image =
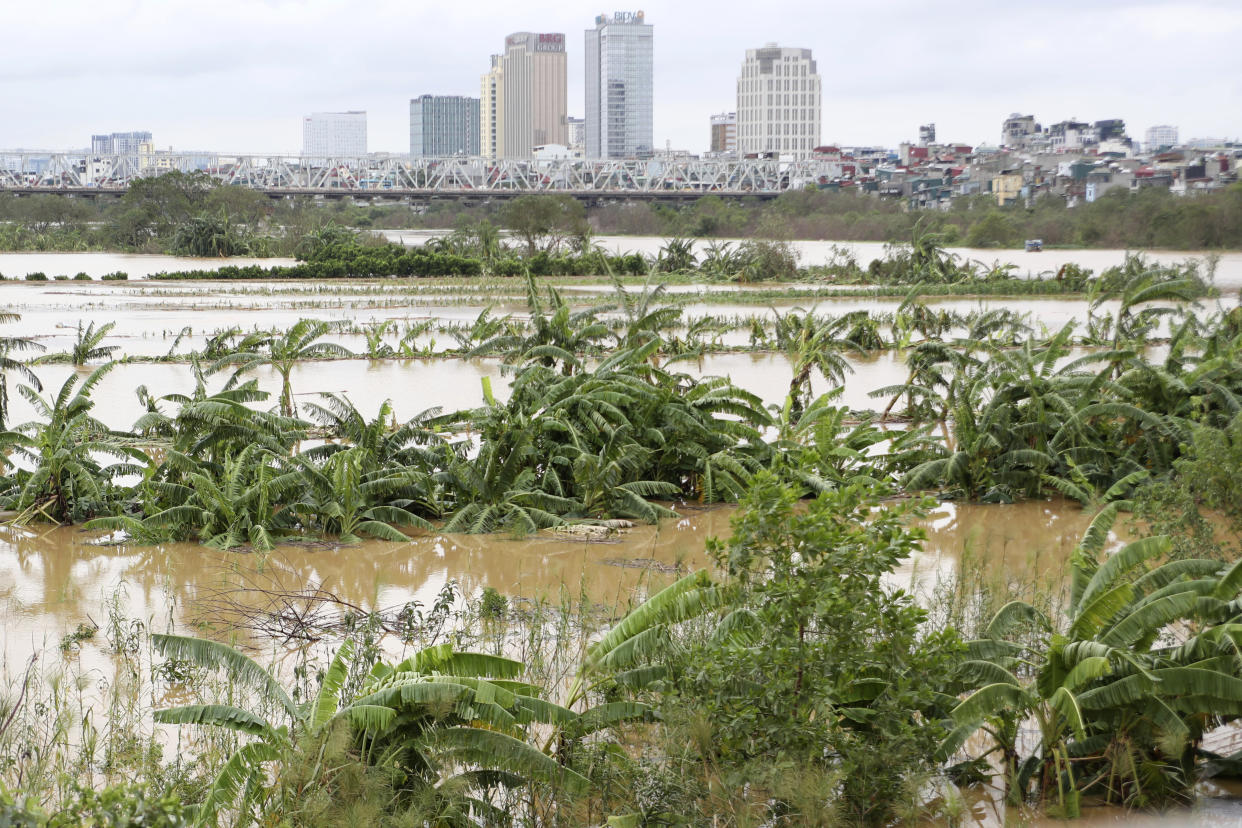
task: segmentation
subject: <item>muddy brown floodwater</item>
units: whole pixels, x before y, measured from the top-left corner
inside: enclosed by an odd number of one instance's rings
[[[508,596],[559,602],[584,597],[618,614],[685,571],[711,565],[704,550],[707,536],[727,537],[732,507],[684,508],[680,518],[634,529],[606,543],[594,543],[547,534],[522,539],[425,533],[405,543],[311,544],[284,546],[265,556],[217,552],[187,543],[144,547],[100,544],[99,536],[73,528],[0,526],[0,612],[3,618],[2,674],[10,677],[35,652],[55,652],[61,639],[83,623],[103,625],[111,612],[144,622],[152,630],[204,631],[224,637],[238,614],[267,612],[272,591],[316,588],[362,610],[391,610],[416,602],[428,608],[450,579],[471,597],[489,586]],[[0,306],[22,313],[22,321],[5,326],[5,335],[35,335],[53,351],[68,347],[78,322],[120,322],[109,341],[131,354],[165,354],[182,327],[193,327],[196,348],[208,333],[230,325],[286,327],[302,316],[360,321],[432,319],[470,322],[489,300],[465,294],[438,303],[436,285],[425,285],[426,295],[383,295],[392,286],[301,284],[292,292],[269,296],[265,284],[0,284]],[[908,589],[934,609],[953,578],[1008,594],[1034,589],[1052,595],[1062,586],[1066,562],[1090,519],[1075,503],[1048,501],[999,506],[940,503],[925,520],[928,542],[889,577],[890,584]],[[413,359],[376,361],[352,360],[300,364],[291,377],[300,402],[321,391],[344,392],[367,414],[388,397],[402,419],[429,407],[468,408],[482,403],[481,380],[489,377],[499,398],[508,395],[499,360]],[[187,364],[121,364],[95,389],[96,415],[112,428],[128,429],[141,410],[132,390],[141,383],[157,394],[192,391],[193,380]],[[58,273],[129,271],[133,275],[221,263],[109,254],[0,254],[0,271],[11,277],[31,270]],[[722,353],[673,366],[695,375],[726,375],[770,404],[782,401],[792,372],[786,355],[766,353]],[[1196,809],[1148,819],[1109,809],[1090,809],[1080,825],[1242,825],[1242,801],[1234,788],[1204,784]],[[840,403],[855,408],[883,408],[867,392],[905,379],[903,356],[885,352],[855,360]],[[983,307],[1008,307],[1052,328],[1084,313],[1083,300],[1038,297],[1027,299],[945,299],[935,304],[962,312]],[[1031,255],[990,251],[985,260],[1001,257],[1022,265],[1024,273],[1071,260],[1098,270],[1121,262],[1122,251],[1080,251]],[[782,314],[796,305],[831,314],[861,308],[890,311],[899,300],[835,299],[772,302]],[[1005,813],[995,796],[974,799],[966,824],[983,826],[1048,822]],[[768,315],[769,306],[695,298],[686,314]],[[86,641],[75,657],[84,669],[106,677],[114,666],[102,642]],[[1227,254],[1221,261],[1217,283],[1232,289],[1242,285],[1242,254]],[[46,390],[53,393],[75,368],[52,364],[37,369]],[[800,243],[806,264],[831,255],[828,243]],[[268,369],[254,372],[264,390],[277,391],[277,377]],[[14,423],[33,415],[24,400],[12,395]],[[1180,261],[1193,254],[1158,254],[1159,260]],[[854,245],[861,260],[880,248]],[[816,376],[813,391],[821,394],[828,386]],[[628,240],[636,250],[653,240]],[[212,392],[226,379],[211,377]],[[523,309],[501,305],[495,314]],[[358,337],[342,340],[357,349]]]
[[[456,580],[464,594],[474,596],[489,585],[507,596],[550,601],[585,598],[619,613],[688,570],[712,565],[704,549],[708,536],[727,537],[734,507],[699,508],[682,506],[681,517],[652,526],[640,525],[608,542],[587,542],[546,533],[522,539],[493,535],[424,534],[404,544],[376,542],[284,546],[267,555],[221,553],[188,543],[155,546],[101,545],[99,535],[68,527],[0,527],[0,607],[4,620],[4,663],[10,675],[32,652],[54,650],[60,639],[82,623],[104,624],[114,601],[126,617],[143,621],[152,630],[201,631],[228,637],[230,612],[270,610],[266,591],[317,587],[362,610],[392,610],[416,601],[429,608],[447,580]],[[939,503],[922,523],[929,535],[921,551],[902,564],[891,578],[892,585],[910,589],[923,600],[933,602],[938,586],[959,575],[998,586],[1028,584],[1058,586],[1067,560],[1090,518],[1075,505],[1060,500],[1000,506]],[[1206,784],[1195,811],[1141,819],[1114,809],[1090,809],[1081,825],[1242,825],[1242,803],[1235,789]],[[965,825],[1054,824],[1038,818],[1016,818],[985,793],[973,800]],[[113,663],[100,644],[86,642],[77,656],[83,668],[106,676]]]

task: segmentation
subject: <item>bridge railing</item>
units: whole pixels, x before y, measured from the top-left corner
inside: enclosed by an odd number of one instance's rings
[[[774,193],[829,181],[842,176],[841,162],[826,159],[792,160],[767,159],[523,160],[496,160],[474,157],[425,158],[377,157],[316,157],[262,154],[158,153],[135,155],[98,155],[0,150],[0,189],[78,189],[123,190],[135,179],[172,172],[202,172],[220,183],[264,190],[342,191],[517,192],[620,192]]]

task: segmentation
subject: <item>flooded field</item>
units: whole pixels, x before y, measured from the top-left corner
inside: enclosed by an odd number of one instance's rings
[[[215,258],[195,258],[164,255],[98,252],[65,253],[21,252],[0,252],[0,273],[10,280],[23,279],[28,274],[42,271],[50,280],[59,275],[71,277],[82,272],[96,280],[107,274],[124,272],[132,279],[144,279],[153,273],[181,270],[211,270],[221,266],[222,260]],[[293,264],[294,260],[281,258],[251,258],[238,257],[227,260],[229,264],[243,265],[258,264],[264,266],[286,265]]]
[[[72,527],[0,526],[0,606],[5,614],[4,657],[9,664],[21,663],[29,653],[53,645],[80,623],[105,619],[111,598],[123,594],[128,615],[148,623],[152,629],[194,629],[208,622],[227,635],[227,619],[216,612],[222,592],[245,584],[234,610],[247,603],[258,613],[266,607],[264,589],[300,590],[309,585],[321,587],[346,605],[371,610],[398,608],[413,601],[429,607],[448,579],[456,581],[467,596],[490,586],[513,598],[558,600],[562,590],[620,612],[683,573],[712,565],[703,549],[707,537],[727,537],[734,508],[673,504],[681,517],[637,526],[608,541],[585,541],[551,532],[520,539],[505,536],[420,533],[407,544],[372,541],[343,545],[283,546],[266,555],[223,553],[191,544],[144,546],[110,544],[105,534]],[[962,559],[1003,580],[1007,572],[1030,574],[1037,581],[1055,582],[1090,518],[1071,503],[1031,502],[1001,507],[942,503],[925,520],[929,542],[892,575],[894,586],[910,589],[930,601],[936,586],[959,574]]]
[[[686,571],[712,564],[702,551],[707,537],[727,537],[733,507],[699,508],[681,505],[682,517],[632,529],[611,542],[586,542],[545,533],[535,538],[423,534],[405,545],[370,541],[352,545],[283,546],[264,556],[221,553],[185,543],[145,547],[102,544],[99,535],[72,528],[0,527],[0,610],[6,616],[2,666],[9,677],[36,651],[50,656],[62,638],[82,625],[105,627],[113,614],[153,631],[174,630],[250,642],[261,654],[272,646],[254,638],[255,628],[266,629],[276,647],[306,644],[300,624],[351,609],[394,614],[407,605],[430,607],[450,579],[470,598],[491,586],[512,599],[552,603],[587,599],[613,618]],[[923,549],[894,572],[892,585],[913,590],[925,602],[935,601],[936,588],[959,574],[964,562],[1003,585],[1008,579],[1056,585],[1088,519],[1074,503],[1049,502],[994,506],[940,503],[923,523],[930,536]],[[1242,790],[1232,784],[1204,783],[1195,810],[1141,817],[1116,808],[1087,808],[1079,825],[1134,825],[1155,827],[1242,825]],[[1008,814],[998,796],[974,796],[961,824],[989,828],[1010,825],[1052,826],[1064,823],[1031,815]],[[101,632],[99,642],[85,642],[72,654],[77,667],[89,674],[108,676],[113,664]]]
[[[1055,272],[1065,264],[1073,263],[1098,272],[1121,263],[1127,251],[1090,249],[1047,249],[1037,253],[1014,249],[984,249],[949,247],[946,252],[989,265],[995,263],[1016,265],[1018,276],[1031,276]],[[884,257],[886,244],[879,242],[845,242],[794,240],[789,243],[797,253],[802,266],[826,265],[841,253],[852,255],[864,269],[874,260]],[[1192,258],[1202,261],[1211,256],[1217,256],[1217,284],[1222,287],[1235,288],[1242,287],[1242,253],[1233,252],[1218,254],[1201,252],[1152,250],[1142,252],[1153,261],[1164,264],[1180,263]],[[592,239],[609,253],[657,255],[666,240],[660,237],[614,236],[600,235]],[[382,231],[387,239],[411,246],[419,246],[444,233],[435,231]],[[743,243],[745,239],[695,239],[694,244],[696,253],[701,253],[709,243],[729,242],[736,245]]]
[[[267,554],[220,553],[193,544],[121,545],[75,527],[0,526],[0,612],[5,612],[3,672],[10,678],[32,653],[51,652],[81,624],[102,626],[111,613],[138,620],[149,630],[203,631],[223,638],[261,626],[271,637],[250,643],[260,650],[289,646],[299,619],[349,610],[395,612],[408,605],[431,606],[449,581],[471,598],[488,586],[512,598],[534,601],[587,600],[612,617],[685,572],[711,565],[703,548],[707,537],[727,537],[733,508],[674,504],[680,517],[637,526],[606,542],[590,542],[548,531],[527,538],[419,532],[408,542],[315,543],[284,545]],[[150,360],[203,347],[208,337],[225,329],[286,329],[305,317],[357,326],[327,338],[358,353],[366,349],[366,336],[356,328],[391,321],[397,331],[423,323],[469,325],[485,310],[523,320],[529,317],[520,280],[314,283],[154,283],[141,278],[159,270],[215,267],[220,261],[97,254],[0,254],[0,271],[10,278],[36,269],[52,274],[129,272],[135,282],[0,283],[0,309],[22,315],[20,321],[4,326],[4,335],[32,337],[53,353],[70,349],[80,325],[119,323],[104,343],[143,360],[118,364],[95,390],[93,415],[111,429],[128,430],[145,409],[134,391],[143,385],[155,396],[193,391],[194,381],[188,362]],[[1055,500],[991,506],[942,502],[924,520],[928,541],[889,578],[934,607],[940,587],[962,576],[985,579],[1001,590],[1018,583],[1055,592],[1062,587],[1068,558],[1091,518],[1074,502]],[[444,357],[441,352],[457,344],[445,333],[424,332],[412,341],[423,353],[418,358],[344,359],[299,362],[289,375],[297,404],[315,400],[321,391],[346,395],[368,417],[387,399],[402,421],[432,407],[450,411],[481,406],[485,379],[500,402],[509,396],[511,376],[500,358]],[[768,322],[799,307],[834,316],[857,310],[892,314],[900,299],[791,297],[752,301],[755,287],[677,285],[670,292],[689,322],[707,316]],[[785,399],[795,369],[788,354],[739,350],[681,357],[666,366],[694,377],[723,376],[777,409]],[[1081,298],[927,299],[929,308],[964,314],[1002,308],[1024,314],[1037,336],[1086,317],[1087,305]],[[849,372],[837,404],[857,410],[882,410],[887,402],[869,392],[906,381],[905,353],[893,349],[848,356]],[[1147,820],[1109,809],[1087,812],[1083,825],[1242,825],[1242,800],[1233,788],[1205,785],[1196,811]],[[1033,275],[1072,261],[1097,270],[1122,262],[1123,251],[1046,252],[956,251],[972,258],[1011,261]],[[558,286],[575,308],[604,303],[611,287],[565,279]],[[35,368],[47,393],[74,374],[85,377],[92,368],[49,363]],[[1220,258],[1215,281],[1228,291],[1242,287],[1242,254]],[[967,825],[1011,825],[994,799],[972,805]],[[111,662],[100,644],[85,643],[75,657],[85,669],[106,676]],[[609,250],[655,252],[660,239],[601,239]],[[282,384],[278,372],[269,365],[249,372],[274,399]],[[31,405],[11,388],[9,423],[20,423],[34,416]],[[800,242],[803,265],[834,255],[828,243]],[[741,320],[719,340],[737,349],[748,345]],[[848,245],[863,264],[884,253],[881,245]],[[812,396],[831,390],[829,381],[815,371],[809,384]],[[1194,254],[1157,254],[1153,258],[1177,263]],[[207,379],[212,392],[223,385],[227,371]],[[407,244],[426,237],[401,236]]]

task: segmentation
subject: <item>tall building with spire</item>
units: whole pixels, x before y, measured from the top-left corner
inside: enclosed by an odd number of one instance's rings
[[[597,16],[595,28],[586,30],[585,68],[586,78],[585,144],[587,157],[608,159],[650,157],[654,151],[653,128],[653,27],[645,21],[644,13],[640,11]]]

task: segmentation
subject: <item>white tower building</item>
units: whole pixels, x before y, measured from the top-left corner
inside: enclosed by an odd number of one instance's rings
[[[303,155],[319,157],[360,157],[367,154],[367,115],[365,111],[311,113],[303,119]]]
[[[822,82],[810,49],[783,48],[771,43],[759,49],[747,50],[737,85],[737,144],[740,155],[770,153],[799,159],[808,158],[819,144],[822,115]]]

